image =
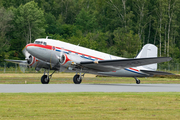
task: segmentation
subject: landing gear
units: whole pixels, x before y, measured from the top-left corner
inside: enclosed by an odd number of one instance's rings
[[[84,78],[85,72],[82,76],[80,71],[80,74],[75,73],[77,74],[73,77],[73,82],[76,84],[80,84],[82,81],[83,76]],[[82,70],[81,69],[81,71],[82,71]]]
[[[48,76],[47,75],[43,75],[41,78],[41,83],[44,84],[48,84],[50,80]]]
[[[76,84],[80,84],[82,81],[82,77],[80,75],[76,74],[73,78],[73,82]]]
[[[136,84],[140,84],[140,80],[135,77],[134,77],[136,81]]]
[[[54,74],[55,70],[50,76],[49,73],[49,69],[47,73],[46,74],[46,70],[45,69],[44,74],[41,78],[41,83],[44,84],[48,84],[50,80],[51,79],[53,74]]]

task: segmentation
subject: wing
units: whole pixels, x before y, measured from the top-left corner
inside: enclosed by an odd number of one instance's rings
[[[148,74],[153,75],[174,75],[174,74],[166,72],[159,71],[155,71],[143,70],[139,70],[141,71]]]
[[[101,72],[105,72],[117,70],[125,68],[140,66],[146,65],[148,64],[159,63],[169,61],[173,58],[169,57],[152,57],[150,58],[141,58],[127,59],[123,59],[109,60],[93,61],[88,61],[80,62],[80,65],[86,67],[90,69],[96,70]]]
[[[5,59],[5,61],[6,61],[18,64],[23,64],[27,65],[27,60],[13,60]]]
[[[5,59],[5,61],[14,63],[19,64],[21,64],[28,65],[27,60],[21,60],[15,60]],[[27,52],[26,47],[27,46],[25,46],[22,51],[23,54],[25,55],[26,59],[29,59],[27,58],[31,55]]]

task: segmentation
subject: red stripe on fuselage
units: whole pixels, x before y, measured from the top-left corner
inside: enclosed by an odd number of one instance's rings
[[[94,58],[97,58],[99,60],[105,60],[103,59],[92,56],[83,54],[75,51],[64,49],[62,49],[68,52],[69,51],[73,53],[77,53],[78,55],[82,55],[96,59]],[[57,47],[55,48],[57,49],[61,49],[63,48]]]
[[[48,45],[44,45],[31,43],[29,44],[28,45],[27,43],[26,48],[30,46],[40,47],[41,48],[52,50],[53,46]],[[95,58],[99,60],[105,60],[100,58],[99,58],[88,55],[83,54],[75,51],[64,49],[62,49],[68,52],[69,51],[73,53],[78,53],[76,54],[82,55],[93,58],[95,59]],[[63,50],[61,49],[63,48],[58,47],[54,47],[57,49]]]
[[[31,43],[32,44],[28,44],[27,43],[26,48],[30,46],[40,47],[41,48],[50,49],[51,51],[52,47],[53,46],[48,45],[44,45]]]
[[[139,70],[133,68],[129,68],[129,69],[139,72]]]

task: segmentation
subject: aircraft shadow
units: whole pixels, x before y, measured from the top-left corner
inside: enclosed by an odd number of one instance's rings
[[[139,87],[166,87],[168,86],[164,86],[156,84],[85,84],[88,85],[96,85],[109,86],[126,86]]]

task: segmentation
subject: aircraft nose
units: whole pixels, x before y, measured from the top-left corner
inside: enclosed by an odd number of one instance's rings
[[[31,55],[33,52],[34,46],[31,45],[33,44],[28,44],[26,45],[26,49]]]
[[[28,52],[31,51],[32,48],[28,45],[30,44],[27,44],[26,47],[26,49]]]

